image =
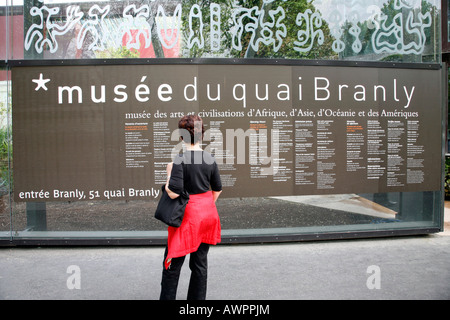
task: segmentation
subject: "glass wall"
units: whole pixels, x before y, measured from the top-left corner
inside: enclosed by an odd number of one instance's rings
[[[22,67],[57,66],[142,64],[147,65],[207,64],[292,65],[344,66],[394,69],[438,70],[442,61],[441,36],[441,2],[437,0],[215,0],[76,1],[64,0],[0,0],[0,115],[1,119],[0,242],[5,243],[79,243],[85,241],[96,243],[128,243],[159,244],[164,242],[166,227],[153,217],[158,199],[122,200],[92,199],[57,201],[19,201],[14,188],[14,150],[23,146],[13,145],[12,116],[16,101],[12,99],[11,69]],[[272,241],[372,236],[437,232],[442,229],[443,182],[438,180],[439,188],[399,189],[395,192],[367,192],[365,187],[348,193],[291,193],[280,196],[280,192],[254,197],[227,196],[227,188],[217,204],[222,224],[224,242]],[[444,93],[440,91],[441,113],[434,121],[437,128],[445,129]],[[443,174],[443,141],[439,141],[440,148],[432,166]],[[394,94],[405,92],[412,100],[413,92],[405,86]],[[41,170],[36,162],[34,170]]]
[[[2,0],[2,40],[10,39],[2,42],[2,59],[8,49],[11,59],[68,59],[123,58],[261,58],[386,61],[440,62],[440,2],[420,0],[373,0],[369,1],[347,0],[324,0],[302,1],[274,0],[246,1],[113,1],[21,1]]]

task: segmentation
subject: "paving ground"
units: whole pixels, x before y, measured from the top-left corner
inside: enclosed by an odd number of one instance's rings
[[[209,275],[208,300],[261,300],[334,299],[338,300],[357,299],[415,300],[420,299],[450,299],[450,203],[446,203],[445,220],[446,230],[441,233],[424,236],[336,241],[328,241],[257,245],[220,245],[211,248],[209,258]],[[161,263],[164,247],[60,247],[14,248],[0,248],[0,300],[30,300],[53,299],[73,300],[98,299],[158,300],[162,267]],[[187,291],[189,272],[187,259],[181,276],[178,299],[184,299]]]
[[[230,300],[355,299],[408,299],[450,299],[450,231],[426,236],[355,240],[263,245],[220,245],[211,248],[209,258],[209,276],[208,299]],[[164,249],[160,247],[75,247],[51,248],[0,248],[0,299],[95,299],[136,299],[154,300],[159,298],[159,286],[162,268],[161,261]],[[189,272],[187,260],[181,275],[178,299],[184,299],[187,291]],[[78,278],[80,287],[71,289],[77,282],[73,281],[76,274]]]

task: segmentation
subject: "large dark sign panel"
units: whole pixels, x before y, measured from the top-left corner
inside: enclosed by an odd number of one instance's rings
[[[220,166],[225,196],[231,197],[381,192],[440,191],[441,171],[441,70],[314,66],[244,65],[178,65],[149,65],[17,67],[13,69],[14,196],[16,201],[156,199],[165,180],[165,166],[183,147],[176,129],[179,118],[183,115],[196,113],[203,118],[206,131],[203,148],[214,154]]]

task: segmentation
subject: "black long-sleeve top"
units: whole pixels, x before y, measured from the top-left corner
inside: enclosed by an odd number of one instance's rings
[[[183,155],[179,155],[175,158],[168,187],[173,192],[180,195],[183,191],[184,187],[189,194],[198,194],[206,192],[210,190],[215,191],[222,191],[222,185],[218,167],[214,157],[209,152],[200,150],[192,150],[190,151],[186,151]]]

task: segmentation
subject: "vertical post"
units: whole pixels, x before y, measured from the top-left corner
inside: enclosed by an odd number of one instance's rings
[[[27,202],[26,206],[27,220],[27,229],[31,229],[37,231],[43,231],[47,230],[46,211],[46,202]],[[29,28],[34,24],[41,24],[40,17],[30,15],[30,10],[34,7],[42,7],[43,3],[37,0],[28,0],[24,2],[24,36],[25,38]],[[35,48],[34,41],[37,39],[33,39],[33,43],[28,50],[24,50],[24,57],[27,59],[43,59],[43,53],[38,53]],[[43,29],[42,32],[46,32]]]

